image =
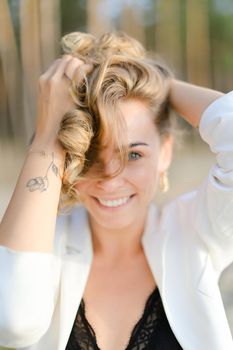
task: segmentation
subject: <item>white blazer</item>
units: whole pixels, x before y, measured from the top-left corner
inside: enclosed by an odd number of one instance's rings
[[[212,150],[217,155],[217,163],[210,171],[208,178],[197,190],[183,195],[165,206],[162,210],[158,210],[154,204],[150,205],[142,241],[146,257],[159,289],[169,323],[178,341],[184,350],[233,350],[233,342],[230,329],[226,317],[217,281],[223,269],[233,261],[233,91],[212,103],[203,114],[200,125],[200,132],[203,139],[209,143]],[[27,350],[64,350],[66,346],[73,324],[87,281],[93,255],[92,242],[87,213],[85,207],[78,207],[68,216],[59,218],[55,243],[54,254],[27,252],[18,252],[0,246],[0,345]]]

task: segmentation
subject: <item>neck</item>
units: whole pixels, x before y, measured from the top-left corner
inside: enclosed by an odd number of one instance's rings
[[[142,246],[141,241],[144,230],[146,217],[146,213],[137,218],[137,220],[132,224],[126,227],[118,229],[109,228],[105,227],[97,222],[89,215],[89,221],[91,229],[93,246],[94,251],[94,255],[113,261],[119,261],[119,259],[127,259],[139,255],[142,251]]]

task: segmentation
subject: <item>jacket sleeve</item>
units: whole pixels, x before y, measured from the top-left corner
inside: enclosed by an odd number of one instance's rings
[[[30,252],[19,252],[0,246],[0,343],[2,346],[11,347],[21,347],[30,345],[37,341],[46,331],[50,323],[53,313],[56,295],[56,289],[55,267],[58,268],[57,258],[51,254]]]
[[[28,252],[16,251],[0,245],[0,346],[12,348],[23,348],[31,345],[37,342],[46,332],[50,325],[59,294],[60,280],[62,261],[62,257],[65,244],[67,225],[67,221],[65,216],[60,216],[57,221],[55,238],[54,243],[54,251],[50,253]]]
[[[199,129],[201,137],[208,143],[212,152],[216,154],[216,163],[210,171],[207,179],[198,192],[197,196],[195,212],[196,219],[195,222],[196,230],[206,245],[210,253],[214,267],[219,274],[233,261],[233,91],[232,91],[213,102],[204,112],[201,119]]]

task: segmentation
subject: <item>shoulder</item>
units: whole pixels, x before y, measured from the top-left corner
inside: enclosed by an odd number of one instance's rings
[[[175,198],[162,207],[160,213],[159,230],[164,233],[160,236],[164,238],[164,239],[169,237],[175,242],[182,245],[192,241],[193,243],[199,241],[197,237],[196,226],[196,218],[197,220],[196,211],[198,199],[198,190],[196,189],[189,192],[184,193]],[[202,214],[205,215],[205,213]]]
[[[149,212],[149,216],[147,225],[146,230],[146,236],[153,240],[154,238],[161,243],[169,237],[175,237],[173,236],[181,237],[189,232],[190,236],[192,235],[190,231],[194,231],[194,218],[193,214],[197,196],[197,192],[198,191],[194,190],[180,195],[166,204],[161,207],[157,207],[154,203],[150,206]]]
[[[171,215],[177,217],[177,215],[186,214],[190,213],[190,216],[194,208],[195,203],[198,195],[198,189],[194,189],[194,190],[187,192],[183,193],[180,195],[171,200],[167,203],[161,208],[161,216],[168,219]]]

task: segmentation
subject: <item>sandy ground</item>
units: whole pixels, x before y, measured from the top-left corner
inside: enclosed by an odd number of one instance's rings
[[[207,174],[209,169],[214,162],[214,158],[205,144],[200,141],[198,137],[192,138],[190,135],[192,142],[185,143],[181,149],[175,152],[173,162],[169,174],[171,188],[168,194],[160,194],[156,199],[156,201],[159,205],[165,202],[183,192],[189,191],[200,184]],[[1,169],[0,170],[0,218],[1,218],[6,208],[13,190],[20,168],[23,163],[23,158],[21,150],[17,148],[12,149],[12,146],[6,145],[0,148]],[[233,264],[223,272],[220,281],[220,288],[224,304],[232,333],[233,335]]]

